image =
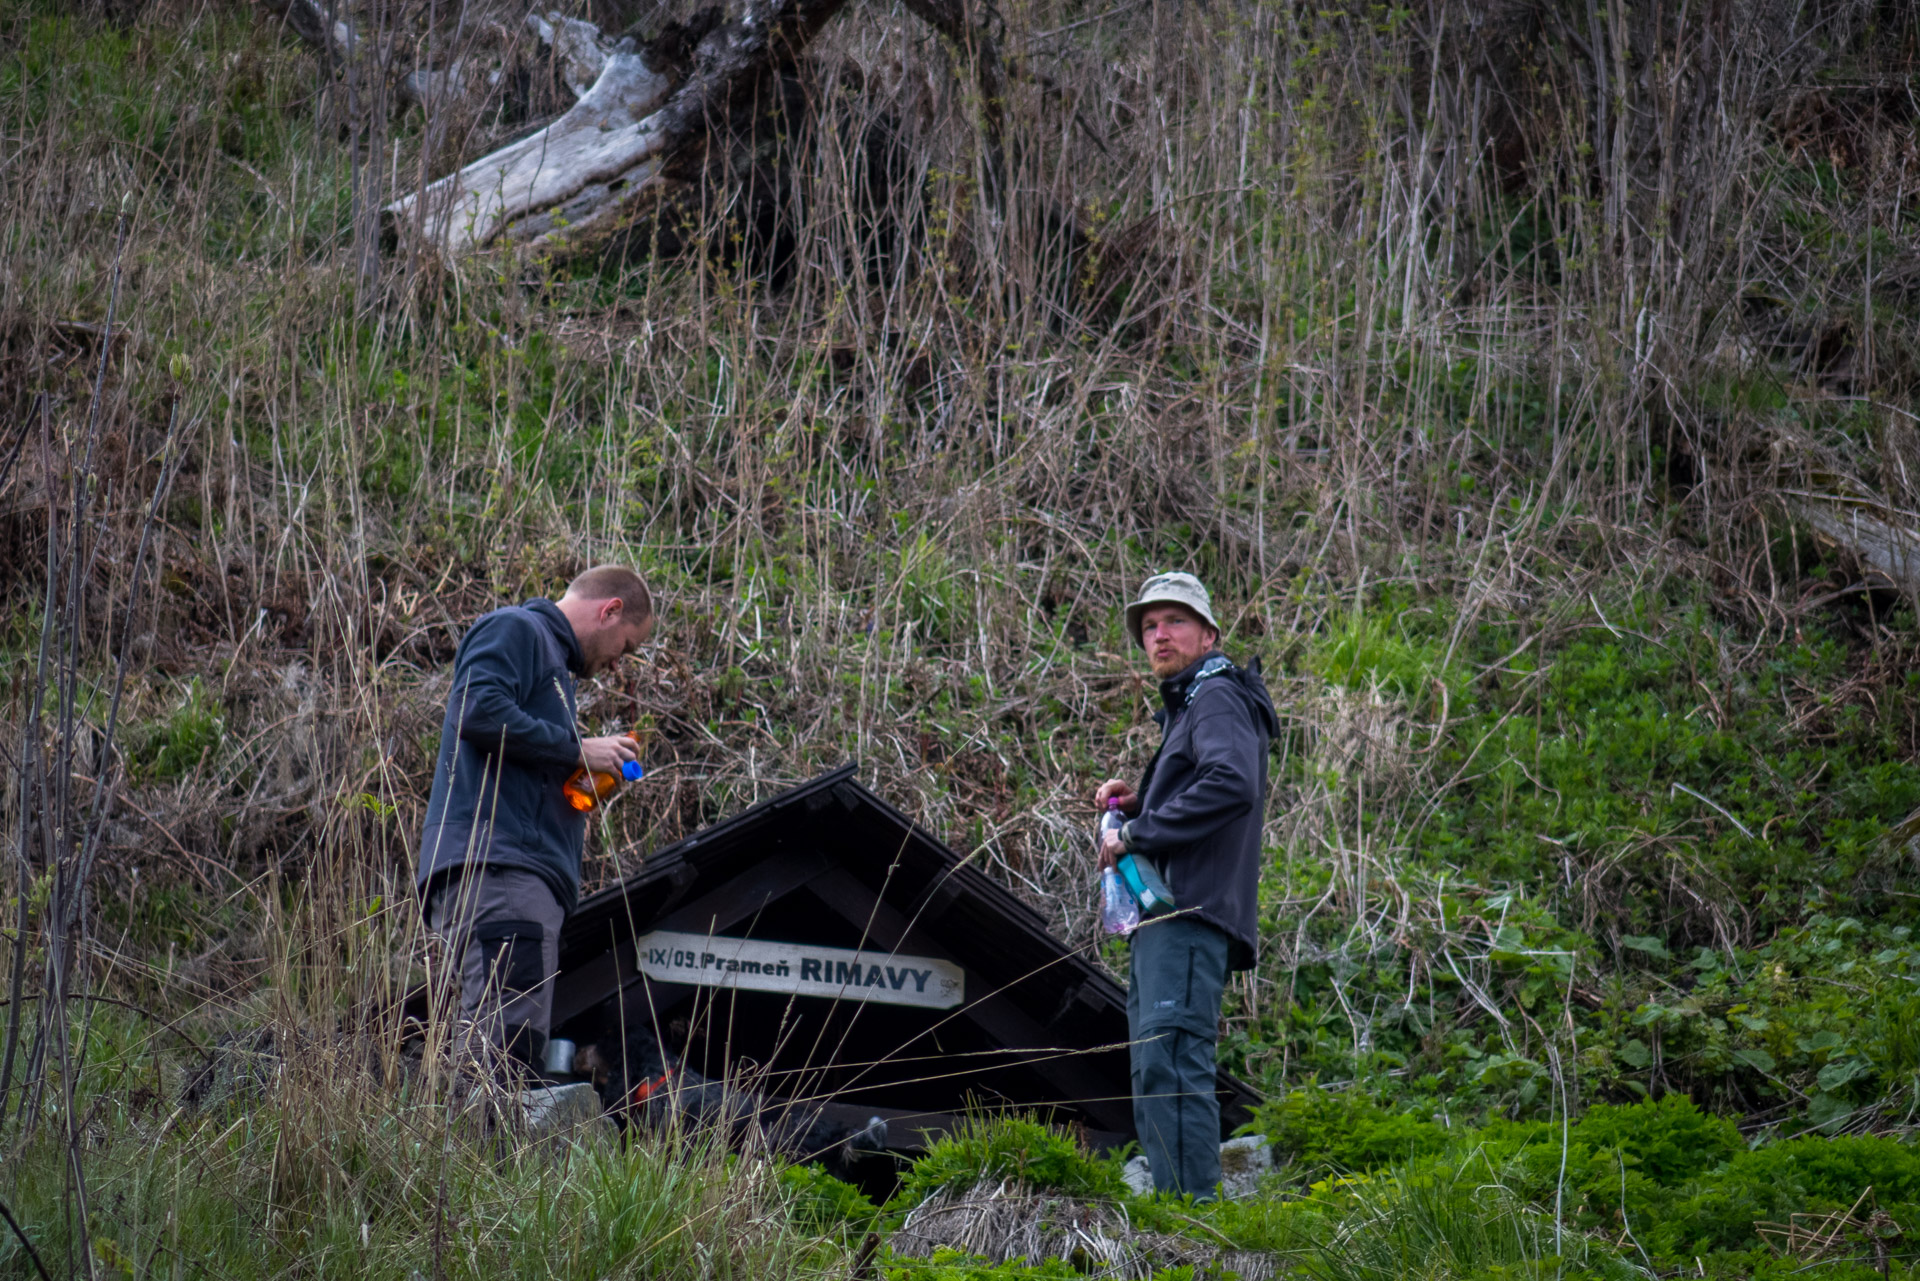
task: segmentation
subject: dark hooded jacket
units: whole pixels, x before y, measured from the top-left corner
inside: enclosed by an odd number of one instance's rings
[[[1164,709],[1154,714],[1163,731],[1162,747],[1148,766],[1139,789],[1142,801],[1139,815],[1125,824],[1122,837],[1129,849],[1154,861],[1180,910],[1221,930],[1230,940],[1229,963],[1232,970],[1252,967],[1257,949],[1257,886],[1261,860],[1269,743],[1278,730],[1277,716],[1258,671],[1238,668],[1216,650],[1160,685]]]
[[[551,600],[537,599],[491,612],[474,622],[458,648],[418,864],[417,882],[423,893],[443,873],[469,865],[516,868],[540,875],[569,913],[577,900],[586,817],[566,802],[561,785],[581,763],[574,675],[584,666],[581,650],[568,619]]]

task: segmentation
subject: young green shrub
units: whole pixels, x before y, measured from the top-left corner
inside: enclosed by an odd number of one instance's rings
[[[1062,1259],[1049,1259],[1034,1267],[1018,1261],[993,1266],[980,1259],[942,1247],[926,1260],[910,1260],[893,1263],[882,1269],[887,1281],[1080,1281],[1083,1275]],[[1176,1272],[1191,1270],[1165,1270],[1155,1274],[1155,1280],[1175,1281]]]
[[[860,1189],[829,1174],[818,1164],[801,1166],[787,1166],[781,1169],[779,1179],[791,1217],[804,1230],[827,1236],[864,1233],[872,1228],[881,1211]]]
[[[179,703],[164,719],[129,729],[126,742],[130,772],[138,779],[150,781],[171,781],[196,773],[219,749],[225,737],[225,720],[217,698],[196,676],[187,685]]]
[[[1920,996],[1911,992],[1909,983],[1903,981],[1899,986],[1909,989],[1884,995],[1877,1009],[1873,1025],[1872,1056],[1881,1074],[1896,1086],[1909,1083],[1920,1071]]]
[[[1705,1173],[1744,1152],[1746,1146],[1735,1124],[1726,1118],[1703,1113],[1686,1095],[1665,1095],[1661,1099],[1622,1106],[1595,1104],[1571,1128],[1571,1140],[1595,1151],[1614,1149],[1628,1157],[1641,1173],[1662,1187],[1675,1187],[1689,1179]]]
[[[1460,1137],[1460,1145],[1472,1144],[1511,1184],[1538,1205],[1559,1206],[1565,1224],[1581,1232],[1636,1233],[1662,1216],[1685,1184],[1714,1172],[1745,1148],[1736,1127],[1728,1120],[1702,1112],[1686,1096],[1670,1095],[1658,1100],[1622,1106],[1597,1105],[1568,1127],[1547,1121],[1496,1122]]]
[[[1314,1086],[1297,1089],[1260,1108],[1254,1121],[1241,1132],[1266,1134],[1279,1160],[1289,1160],[1304,1177],[1311,1179],[1328,1172],[1362,1172],[1442,1151],[1450,1142],[1449,1132],[1439,1124],[1411,1113],[1388,1111],[1363,1094],[1328,1091]]]
[[[1378,1175],[1332,1181],[1314,1186],[1309,1196],[1322,1212],[1292,1217],[1297,1239],[1293,1247],[1302,1272],[1316,1281],[1402,1281],[1406,1278],[1596,1279],[1620,1281],[1643,1274],[1603,1244],[1555,1222],[1551,1205],[1542,1206],[1508,1184],[1482,1154],[1454,1161],[1425,1161]]]
[[[958,1129],[933,1144],[908,1173],[893,1204],[914,1205],[936,1189],[1011,1178],[1035,1189],[1047,1189],[1081,1197],[1116,1197],[1126,1192],[1117,1162],[1089,1156],[1069,1135],[1029,1118],[969,1118]]]
[[[1860,1205],[1856,1218],[1883,1209],[1908,1230],[1920,1222],[1920,1150],[1889,1137],[1807,1137],[1742,1152],[1711,1176],[1702,1178],[1685,1198],[1675,1201],[1660,1222],[1648,1224],[1648,1247],[1678,1260],[1719,1251],[1746,1249],[1758,1244],[1755,1222],[1786,1222],[1794,1213],[1844,1213]]]

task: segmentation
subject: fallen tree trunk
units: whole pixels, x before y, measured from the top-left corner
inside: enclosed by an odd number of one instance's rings
[[[698,42],[691,69],[678,86],[643,53],[614,48],[587,94],[558,121],[526,139],[495,152],[386,208],[394,229],[445,255],[458,254],[501,241],[579,247],[610,234],[663,188],[663,173],[683,166],[708,140],[710,124],[719,122],[770,73],[803,50],[846,0],[751,0],[739,19],[716,27]]]
[[[553,12],[526,14],[525,26],[551,49],[561,65],[564,80],[576,98],[581,98],[603,69],[607,58],[606,42],[593,24]],[[348,60],[361,51],[362,43],[343,2],[325,3],[321,0],[260,0],[263,10],[282,20],[288,29],[318,54]],[[419,68],[401,77],[400,96],[425,107],[476,74],[465,58],[457,58],[443,69]]]
[[[657,139],[642,126],[643,119],[666,101],[672,82],[649,66],[641,54],[617,52],[608,56],[598,78],[585,95],[554,124],[388,206],[385,212],[398,230],[446,253],[457,253],[486,245],[513,220],[565,200],[602,176],[617,176],[645,163],[657,149]]]
[[[576,99],[583,99],[605,70],[608,61],[609,47],[596,26],[583,20],[568,18],[555,11],[545,15],[529,14],[525,23],[542,42],[550,46],[562,65],[563,79]]]
[[[1911,597],[1920,597],[1920,536],[1900,514],[1875,500],[1841,495],[1810,496],[1795,506],[1795,511],[1813,528],[1820,539],[1853,555],[1866,586],[1897,589]]]
[[[593,24],[551,12],[526,14],[523,26],[551,50],[560,78],[575,100],[582,99],[605,69],[610,45]],[[401,97],[431,114],[471,93],[496,89],[511,70],[512,50],[503,46],[492,58],[461,53],[442,68],[417,68],[401,78],[399,88]],[[494,27],[488,34],[506,35],[506,27]]]

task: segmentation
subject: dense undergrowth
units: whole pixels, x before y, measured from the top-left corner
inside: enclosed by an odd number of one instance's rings
[[[1389,1110],[1361,1096],[1305,1090],[1265,1109],[1255,1126],[1272,1138],[1284,1162],[1258,1198],[1208,1205],[1130,1199],[1118,1186],[1117,1162],[1090,1159],[1067,1139],[1021,1123],[995,1125],[937,1148],[910,1170],[901,1197],[881,1208],[816,1171],[790,1171],[785,1177],[802,1223],[853,1236],[895,1224],[934,1187],[1009,1180],[1084,1198],[1121,1198],[1138,1230],[1208,1235],[1283,1259],[1287,1270],[1330,1281],[1409,1276],[1490,1277],[1560,1275],[1621,1278],[1679,1274],[1754,1278],[1798,1275],[1813,1262],[1828,1276],[1912,1274],[1919,1259],[1908,1240],[1920,1220],[1920,1151],[1887,1137],[1805,1138],[1751,1147],[1734,1125],[1678,1096],[1627,1105],[1597,1105],[1575,1121],[1493,1122],[1479,1127]],[[1049,1275],[1054,1271],[955,1256],[924,1266],[900,1260],[902,1278]]]
[[[1920,1103],[1920,880],[1908,814],[1920,807],[1920,637],[1902,536],[1920,473],[1912,77],[1920,31],[1905,5],[1748,0],[1716,16],[1603,4],[1009,6],[1008,206],[988,201],[966,61],[881,5],[849,9],[806,70],[828,119],[796,166],[796,258],[776,270],[742,238],[712,260],[387,260],[365,274],[368,210],[554,110],[535,70],[447,131],[410,110],[374,116],[285,32],[246,5],[1,2],[0,30],[0,660],[5,662],[6,1048],[0,1049],[0,1195],[49,1264],[104,1275],[842,1275],[862,1265],[918,1281],[995,1271],[979,1261],[863,1256],[863,1233],[901,1216],[824,1180],[693,1146],[498,1160],[395,1064],[388,1012],[427,956],[408,882],[452,646],[473,615],[616,557],[644,568],[666,605],[650,662],[588,691],[589,725],[644,729],[651,781],[613,804],[589,841],[589,881],[602,885],[701,824],[841,760],[1092,947],[1088,790],[1152,751],[1152,694],[1120,631],[1117,606],[1149,571],[1190,567],[1212,583],[1234,655],[1261,655],[1288,725],[1275,750],[1261,964],[1228,992],[1226,1058],[1274,1101],[1259,1120],[1284,1163],[1267,1197],[1226,1207],[1156,1207],[1120,1197],[1115,1166],[1018,1127],[941,1147],[904,1176],[905,1199],[987,1172],[1121,1205],[1141,1224],[1270,1251],[1325,1279],[1907,1271],[1920,1181],[1906,1137]],[[212,1041],[263,1025],[326,1051],[232,1107],[188,1105],[182,1088]],[[897,240],[844,178],[859,129],[878,120],[905,140]],[[592,12],[610,30],[647,16],[610,2]],[[0,1270],[32,1271],[10,1236]]]
[[[1327,780],[1322,823],[1353,822],[1351,860],[1301,860],[1268,887],[1314,909],[1276,916],[1272,949],[1293,961],[1271,1016],[1252,998],[1236,1047],[1253,1073],[1282,1059],[1290,1072],[1394,1081],[1393,1089],[1473,1114],[1489,1106],[1521,1116],[1552,1110],[1556,1048],[1589,1097],[1629,1098],[1675,1090],[1758,1122],[1785,1116],[1835,1132],[1864,1110],[1905,1122],[1915,1100],[1913,903],[1909,856],[1887,838],[1888,821],[1920,805],[1920,773],[1911,761],[1915,687],[1899,663],[1875,681],[1832,633],[1750,640],[1716,619],[1703,601],[1656,592],[1485,626],[1444,663],[1456,621],[1437,604],[1359,614],[1308,645],[1302,666],[1327,674],[1340,698],[1385,715],[1447,717],[1445,736],[1389,724],[1401,763],[1375,769],[1372,813],[1352,809],[1366,774],[1307,759],[1302,773]],[[1423,752],[1442,787],[1410,791],[1392,772]],[[1374,919],[1326,910],[1343,896],[1371,901]]]

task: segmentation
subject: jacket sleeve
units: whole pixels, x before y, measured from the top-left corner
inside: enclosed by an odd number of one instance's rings
[[[1191,740],[1196,766],[1188,784],[1164,802],[1127,823],[1122,837],[1130,850],[1151,855],[1165,854],[1204,840],[1260,803],[1260,759],[1264,748],[1246,703],[1235,691],[1224,689],[1203,698],[1187,713],[1195,717]]]
[[[565,766],[580,763],[579,741],[573,729],[531,716],[521,706],[534,695],[533,685],[539,678],[539,640],[528,621],[509,614],[482,619],[468,636],[454,676],[454,686],[450,696],[455,705],[461,738],[486,753],[498,752],[515,764]]]

